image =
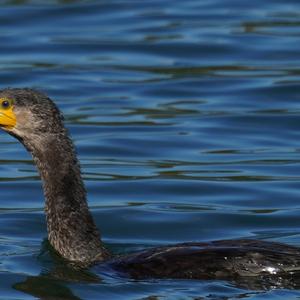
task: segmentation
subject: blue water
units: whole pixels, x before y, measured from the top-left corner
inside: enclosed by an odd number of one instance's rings
[[[92,212],[108,247],[119,254],[153,246],[186,241],[207,241],[216,239],[251,238],[278,241],[300,247],[300,50],[300,2],[295,0],[244,1],[230,0],[159,0],[61,1],[0,1],[0,87],[35,87],[49,94],[63,111],[79,154]],[[300,298],[298,289],[249,289],[224,281],[151,280],[135,281],[97,273],[94,269],[80,272],[67,268],[58,257],[51,257],[46,244],[46,228],[43,210],[44,202],[40,179],[30,156],[16,140],[1,131],[0,138],[0,299],[296,299]]]

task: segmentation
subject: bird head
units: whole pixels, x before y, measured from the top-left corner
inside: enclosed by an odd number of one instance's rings
[[[62,124],[62,116],[58,109],[51,99],[42,93],[31,89],[5,89],[0,91],[0,127],[4,130],[20,139],[25,139],[34,136],[39,136],[47,134],[61,133],[64,128]]]

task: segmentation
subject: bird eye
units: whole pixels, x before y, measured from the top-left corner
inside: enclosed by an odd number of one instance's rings
[[[8,100],[4,100],[4,102],[3,100],[1,104],[2,108],[6,109],[10,107],[10,102]]]

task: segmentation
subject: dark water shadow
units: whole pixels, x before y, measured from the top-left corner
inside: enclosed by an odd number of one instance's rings
[[[36,297],[39,299],[46,300],[68,299],[77,300],[82,299],[75,295],[70,287],[68,287],[68,284],[73,283],[97,283],[101,282],[101,278],[87,269],[77,268],[69,264],[60,257],[51,246],[47,240],[44,240],[38,259],[43,264],[43,270],[38,276],[28,276],[24,281],[16,283],[12,286],[14,289]]]

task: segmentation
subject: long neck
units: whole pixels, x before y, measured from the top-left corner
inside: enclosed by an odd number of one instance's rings
[[[108,251],[103,247],[99,234],[88,208],[85,189],[81,176],[80,168],[72,142],[68,137],[66,130],[62,132],[54,134],[40,135],[34,139],[34,144],[27,144],[23,141],[24,145],[31,153],[36,163],[43,182],[43,187],[46,200],[45,208],[48,233],[48,238],[53,247],[64,257],[69,260],[84,263],[90,263],[106,259],[109,255]]]

